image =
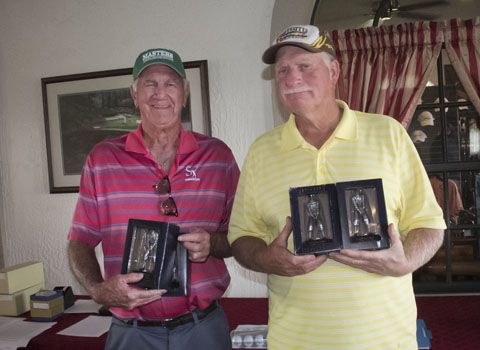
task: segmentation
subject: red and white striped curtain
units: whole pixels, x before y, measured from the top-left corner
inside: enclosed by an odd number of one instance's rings
[[[418,22],[402,24],[395,26],[385,26],[346,30],[335,30],[331,34],[341,68],[341,77],[337,85],[337,96],[349,104],[352,109],[368,112],[388,115],[395,118],[407,128],[423,93],[431,70],[436,66],[436,61],[440,53],[443,40],[443,32],[436,22]]]
[[[445,27],[444,31],[446,51],[455,71],[457,74],[470,100],[480,115],[480,21],[480,16],[470,20],[454,19],[445,22]]]

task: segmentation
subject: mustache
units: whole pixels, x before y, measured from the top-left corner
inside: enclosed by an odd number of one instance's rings
[[[311,88],[309,87],[303,86],[305,87],[300,87],[291,89],[287,89],[282,92],[286,95],[295,93],[299,93],[309,91],[311,91]]]

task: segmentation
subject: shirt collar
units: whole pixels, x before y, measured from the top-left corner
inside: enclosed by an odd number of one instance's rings
[[[357,131],[358,123],[357,118],[355,112],[351,110],[345,102],[340,100],[337,100],[338,105],[343,111],[342,117],[340,122],[334,132],[332,136],[336,138],[347,140],[353,140],[357,138],[358,129]]]
[[[354,111],[350,110],[347,104],[340,100],[336,100],[338,105],[343,111],[340,122],[333,133],[330,137],[347,140],[355,139],[357,136],[357,119]],[[312,146],[304,140],[303,136],[299,132],[295,122],[295,115],[291,114],[288,121],[284,125],[281,142],[281,146],[283,150],[289,150],[297,148],[311,148]]]
[[[137,128],[137,129],[129,133],[127,136],[125,147],[125,151],[132,152],[148,155],[150,154],[145,144],[143,137],[141,123]],[[198,148],[198,144],[196,139],[193,133],[189,131],[185,131],[182,124],[180,127],[180,133],[179,148],[177,154],[187,154],[192,152]]]
[[[125,151],[138,153],[143,154],[145,155],[149,153],[145,144],[142,133],[142,128],[140,123],[136,130],[133,131],[128,134],[127,137],[125,145]]]

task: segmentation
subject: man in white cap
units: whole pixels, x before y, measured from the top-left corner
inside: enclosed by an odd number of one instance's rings
[[[226,233],[239,171],[231,150],[220,140],[185,130],[181,123],[181,112],[187,102],[189,91],[183,64],[177,52],[166,49],[150,49],[138,55],[133,68],[132,98],[141,115],[141,123],[136,130],[116,139],[103,141],[94,147],[87,158],[82,175],[77,205],[69,235],[68,253],[72,270],[79,281],[95,301],[108,307],[114,315],[106,344],[106,349],[214,349],[221,350],[231,348],[228,323],[219,301],[231,280],[222,258],[232,256]],[[190,263],[188,296],[162,297],[166,290],[144,290],[130,284],[140,281],[144,276],[140,273],[120,274],[128,223],[131,218],[175,223],[183,233],[178,239],[188,251]],[[101,275],[93,248],[101,242],[103,248],[105,277]]]
[[[441,210],[436,202],[430,183],[413,144],[403,127],[392,118],[350,110],[346,103],[335,99],[335,89],[340,70],[332,42],[328,35],[309,25],[297,25],[286,28],[263,54],[263,62],[275,65],[276,86],[282,102],[292,113],[287,122],[258,138],[250,148],[241,173],[229,227],[229,237],[234,257],[245,267],[268,274],[269,306],[269,328],[267,341],[269,349],[383,349],[416,350],[416,308],[412,285],[412,272],[428,261],[441,245],[445,226]],[[377,251],[345,250],[318,256],[311,255],[297,256],[293,254],[289,200],[289,188],[367,179],[382,178],[389,223],[388,232],[391,242],[391,248]]]

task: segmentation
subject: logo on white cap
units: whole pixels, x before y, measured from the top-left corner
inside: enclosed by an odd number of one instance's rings
[[[276,41],[272,44],[281,43],[287,41],[294,41],[300,43],[308,44],[312,44],[319,36],[319,31],[317,27],[313,26],[293,26],[288,28],[276,38]]]

